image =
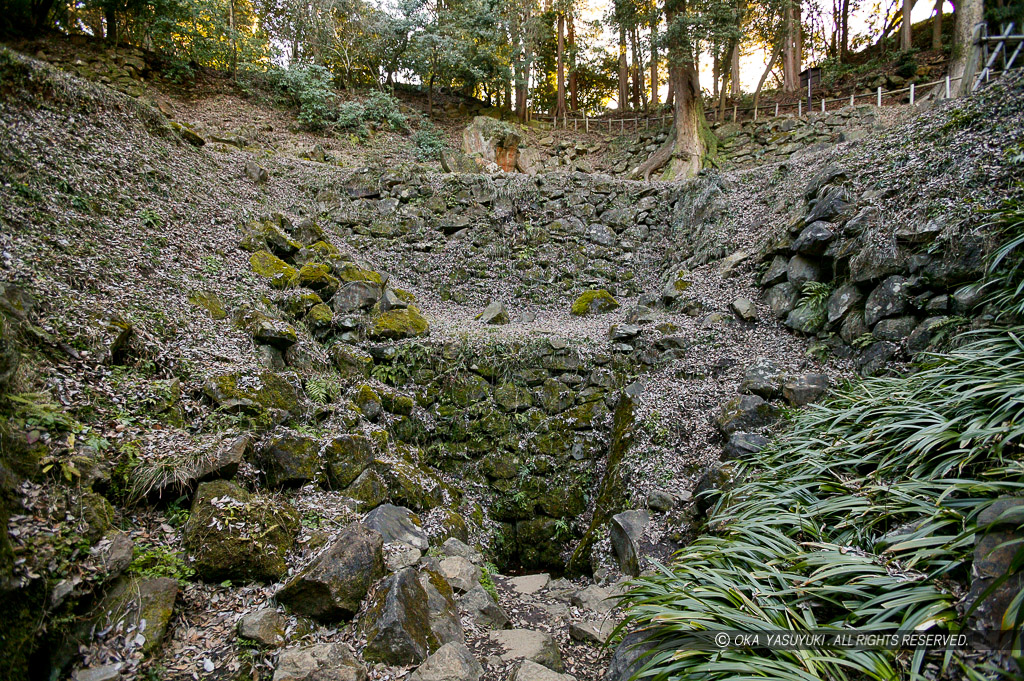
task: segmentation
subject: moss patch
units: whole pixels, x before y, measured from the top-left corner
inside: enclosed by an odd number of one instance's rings
[[[341,280],[346,282],[363,281],[374,283],[378,285],[383,285],[383,279],[379,273],[369,270],[362,269],[352,263],[347,263],[336,272],[337,277]]]
[[[256,274],[268,280],[272,287],[284,289],[292,286],[298,279],[298,271],[292,266],[265,250],[261,250],[254,253],[250,258],[250,266]]]
[[[394,340],[429,335],[429,324],[414,305],[403,309],[390,310],[379,314],[373,318],[367,331],[367,336],[372,340]]]
[[[571,307],[571,314],[577,316],[584,316],[590,314],[597,314],[609,312],[618,308],[619,304],[609,292],[605,289],[599,289],[595,290],[588,290],[578,297]]]

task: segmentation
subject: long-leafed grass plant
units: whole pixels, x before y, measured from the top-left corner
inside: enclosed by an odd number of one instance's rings
[[[696,632],[843,629],[961,631],[965,624],[963,594],[968,586],[976,535],[988,529],[977,525],[977,516],[999,496],[1023,496],[1024,372],[1024,210],[1010,204],[995,214],[993,227],[1000,231],[1002,244],[992,256],[985,284],[989,302],[1003,311],[1001,326],[961,334],[948,352],[923,355],[915,371],[905,376],[864,379],[834,391],[826,402],[797,413],[789,429],[758,454],[737,467],[734,487],[719,494],[703,533],[654,576],[640,578],[623,600],[630,607],[624,627],[646,628],[653,646],[636,678],[665,679],[929,679],[953,669],[972,677],[978,673],[949,653],[936,658],[921,652],[839,649],[795,650],[712,649],[687,645]],[[1021,598],[1011,601],[1003,625],[1020,633]],[[1009,569],[1024,564],[1023,549]]]

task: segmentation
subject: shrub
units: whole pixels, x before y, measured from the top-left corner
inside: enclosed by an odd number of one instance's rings
[[[365,113],[367,120],[388,125],[392,130],[404,132],[409,129],[407,120],[400,110],[400,105],[397,99],[388,93],[375,90],[368,95],[365,106]]]
[[[321,129],[329,122],[338,118],[338,109],[333,105],[336,96],[332,88],[332,76],[327,68],[317,65],[294,65],[277,73],[276,83],[279,90],[288,97],[299,110],[298,117],[300,121],[312,129]]]
[[[442,151],[447,146],[439,130],[428,120],[424,119],[421,123],[419,128],[413,137],[413,142],[416,148],[416,154],[418,159],[423,161],[438,160]]]

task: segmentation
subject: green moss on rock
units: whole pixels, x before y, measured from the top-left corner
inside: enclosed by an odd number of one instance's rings
[[[618,308],[619,304],[607,290],[603,289],[589,290],[580,295],[571,306],[571,314],[577,316],[606,313]]]
[[[250,265],[255,273],[269,282],[271,286],[281,289],[288,288],[294,285],[298,279],[298,272],[295,268],[264,249],[254,253],[250,258]]]
[[[223,303],[217,294],[211,291],[193,291],[188,298],[190,303],[198,307],[205,309],[213,319],[220,320],[227,317],[227,311]]]
[[[410,305],[406,308],[390,310],[380,313],[373,318],[367,331],[367,337],[373,340],[397,340],[414,337],[425,336],[429,334],[429,325],[426,319],[421,315],[416,307]]]
[[[383,280],[380,274],[374,271],[363,269],[352,263],[346,263],[336,271],[337,278],[345,282],[365,281],[379,285],[383,285]]]

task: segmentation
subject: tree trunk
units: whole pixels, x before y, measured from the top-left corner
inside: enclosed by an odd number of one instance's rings
[[[118,40],[118,30],[116,14],[112,3],[108,3],[105,7],[106,29],[106,40],[113,44],[117,44]]]
[[[936,0],[935,5],[935,15],[933,20],[932,45],[932,50],[940,50],[942,46],[942,31],[943,9],[944,0]]]
[[[759,80],[755,91],[754,100],[754,108],[757,109],[759,102],[759,97],[765,82],[775,65],[781,53],[781,42],[775,46],[767,66]]]
[[[848,64],[850,55],[849,48],[849,20],[850,0],[842,0],[841,15],[840,42],[840,61]]]
[[[230,0],[229,5],[229,29],[231,36],[232,58],[232,78],[237,81],[237,45],[234,16],[235,4],[234,0]]]
[[[734,40],[730,57],[730,72],[731,96],[738,99],[741,93],[739,73],[740,69],[739,64],[740,51],[739,40]]]
[[[956,6],[954,32],[953,59],[949,72],[952,79],[961,79],[953,82],[954,91],[959,95],[970,93],[977,66],[977,53],[974,47],[974,26],[981,22],[983,17],[983,0],[960,0]]]
[[[620,24],[619,35],[619,65],[618,76],[619,80],[618,85],[619,86],[618,105],[619,110],[625,110],[628,106],[628,73],[625,26]]]
[[[559,13],[557,24],[557,73],[556,77],[557,81],[557,98],[555,114],[556,117],[564,117],[566,113],[565,88],[564,49],[565,17],[563,13]]]
[[[32,19],[34,31],[38,32],[42,31],[46,24],[50,12],[55,0],[41,0],[32,4]]]
[[[650,27],[650,41],[651,63],[650,68],[651,96],[650,100],[652,108],[657,108],[658,104],[658,88],[659,84],[657,38],[658,40],[658,17],[655,13],[651,20]]]
[[[433,114],[433,107],[434,79],[434,75],[435,74],[431,73],[428,83],[428,117],[431,117]]]
[[[800,0],[791,0],[785,7],[783,11],[783,33],[784,37],[783,58],[783,92],[791,93],[799,90],[799,74],[801,62],[799,31],[799,15],[795,4]]]
[[[901,30],[900,49],[905,52],[910,50],[912,45],[912,19],[911,15],[913,4],[913,0],[902,0],[902,10],[901,15],[902,25]]]
[[[579,110],[575,54],[575,41],[574,18],[570,12],[569,17],[567,35],[568,40],[570,61],[569,86],[569,96],[571,109],[575,112]]]
[[[633,87],[632,97],[633,99],[633,109],[639,111],[641,108],[641,95],[645,89],[643,82],[643,75],[644,71],[639,53],[639,46],[638,33],[635,26],[631,34],[632,55]]]

